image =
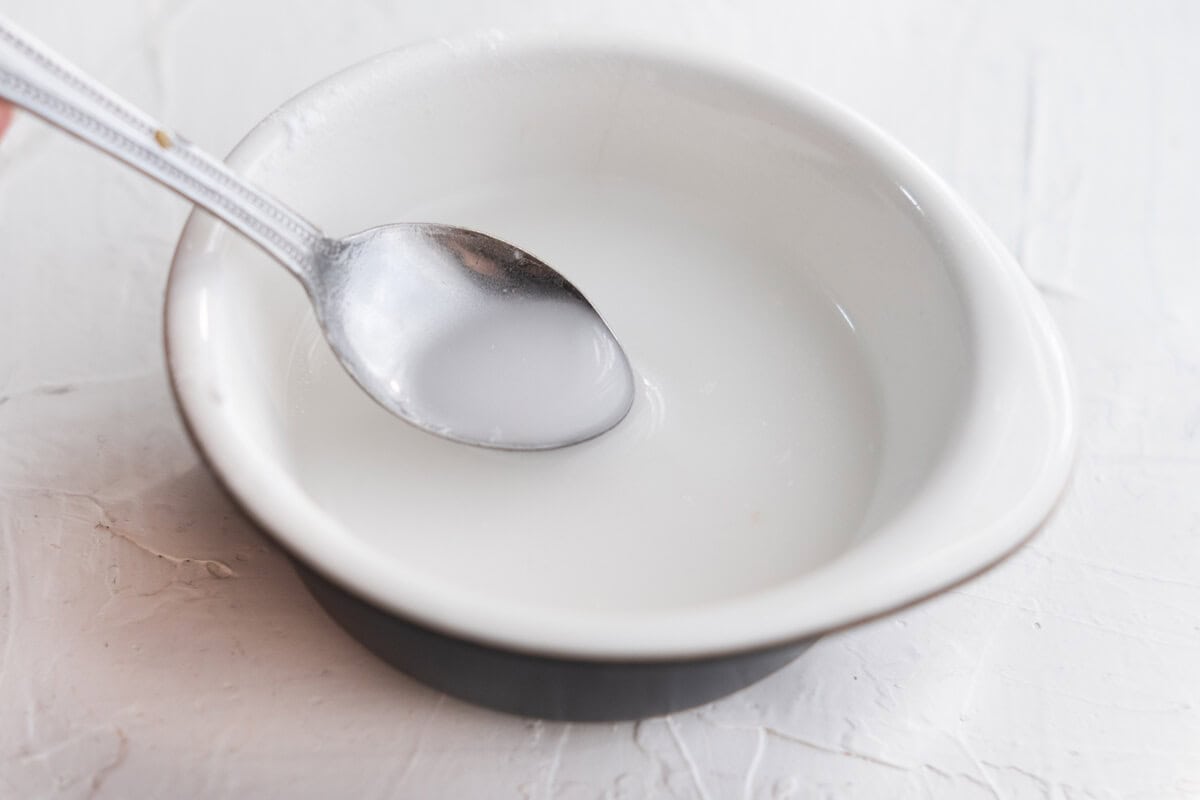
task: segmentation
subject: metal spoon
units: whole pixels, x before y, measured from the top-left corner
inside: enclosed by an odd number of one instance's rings
[[[443,225],[399,224],[375,228],[341,239],[329,238],[305,219],[88,77],[0,17],[0,95],[138,169],[206,209],[248,237],[285,266],[305,288],[332,350],[356,382],[383,407],[418,427],[458,442],[508,449],[545,449],[574,444],[605,432],[625,416],[633,399],[633,378],[626,356],[610,330],[581,293],[556,271],[526,252],[484,234]]]

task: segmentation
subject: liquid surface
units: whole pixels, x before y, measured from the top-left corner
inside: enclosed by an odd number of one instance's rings
[[[287,443],[298,478],[314,499],[381,554],[485,596],[563,607],[611,610],[664,608],[706,603],[771,587],[827,561],[851,543],[876,479],[879,426],[875,387],[857,349],[851,321],[805,274],[802,261],[782,243],[765,244],[728,227],[718,210],[694,199],[620,179],[574,177],[569,183],[550,180],[471,191],[413,210],[405,218],[451,223],[502,236],[563,272],[592,301],[621,341],[636,372],[637,394],[628,418],[603,437],[562,450],[534,453],[492,451],[445,442],[395,419],[364,396],[334,361],[313,322],[302,327],[293,342],[286,388]]]

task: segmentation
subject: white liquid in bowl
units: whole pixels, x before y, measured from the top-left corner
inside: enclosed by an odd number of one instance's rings
[[[286,449],[298,482],[343,528],[389,558],[485,597],[566,608],[646,610],[703,604],[788,582],[850,546],[875,484],[880,433],[877,390],[857,346],[851,320],[809,276],[784,239],[767,244],[740,230],[719,210],[721,198],[698,200],[620,178],[574,176],[471,190],[415,210],[407,219],[463,225],[505,238],[556,267],[584,292],[617,333],[639,377],[639,392],[629,417],[611,432],[579,446],[542,453],[500,452],[454,444],[417,430],[374,405],[337,366],[310,318],[296,336],[285,389]]]

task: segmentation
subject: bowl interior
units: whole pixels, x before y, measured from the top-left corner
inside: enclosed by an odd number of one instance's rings
[[[383,58],[318,86],[269,119],[234,152],[237,166],[335,236],[394,221],[440,222],[473,228],[507,239],[555,266],[584,291],[622,341],[641,384],[630,417],[611,433],[576,447],[545,453],[504,453],[443,442],[392,417],[363,394],[332,359],[299,286],[266,256],[209,220],[193,221],[176,260],[170,304],[191,309],[171,319],[172,363],[183,406],[203,447],[243,502],[289,543],[273,516],[281,503],[309,533],[297,550],[351,585],[335,551],[372,559],[375,600],[391,581],[436,588],[439,597],[527,620],[546,613],[643,625],[794,589],[858,557],[860,579],[881,567],[884,553],[909,568],[955,542],[949,533],[903,531],[896,525],[962,462],[970,438],[977,457],[990,458],[974,423],[989,345],[954,241],[913,188],[849,131],[857,125],[816,98],[673,61],[597,49],[500,47],[486,41]],[[1020,492],[977,500],[995,515]],[[1039,420],[1024,433],[1052,432],[1053,421]]]

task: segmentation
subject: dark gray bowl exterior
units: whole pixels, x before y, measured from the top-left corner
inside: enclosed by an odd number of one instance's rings
[[[375,654],[414,678],[445,693],[479,705],[514,714],[562,721],[615,721],[652,717],[704,704],[746,687],[783,667],[803,653],[815,639],[769,649],[704,660],[649,662],[597,662],[533,656],[489,647],[440,634],[383,611],[349,593],[296,561],[294,565],[313,595],[334,620]]]

